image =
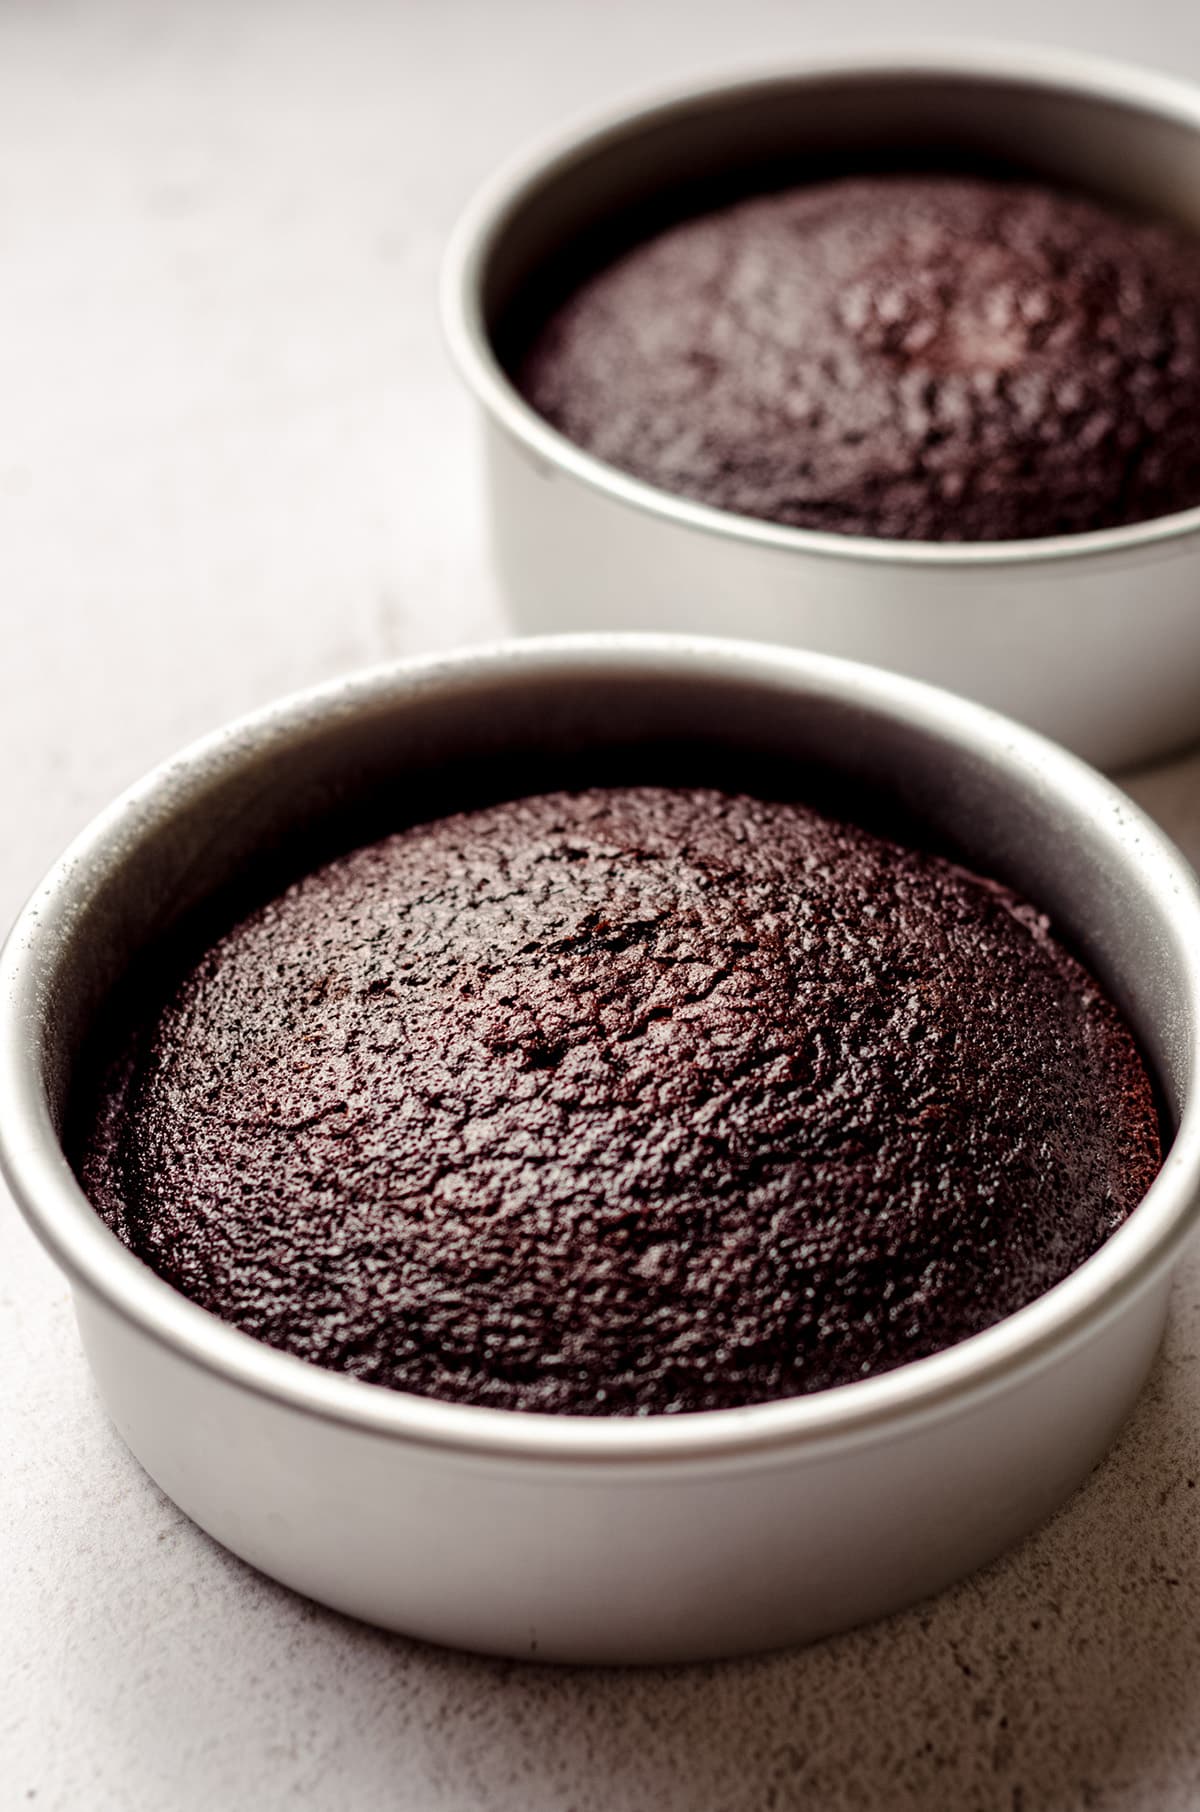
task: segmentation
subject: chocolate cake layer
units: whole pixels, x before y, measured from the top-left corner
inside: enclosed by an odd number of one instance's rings
[[[1091,1254],[1141,1198],[1161,1161],[1151,1086],[1123,1020],[1034,909],[998,885],[803,807],[702,790],[628,787],[528,798],[414,827],[331,862],[237,924],[114,1037],[85,1116],[77,1167],[94,1204],[129,1247],[185,1295],[274,1347],[379,1384],[479,1405],[596,1415],[710,1409],[838,1386],[939,1350],[1033,1300]]]
[[[1200,239],[1046,188],[950,176],[839,179],[754,198],[670,227],[589,278],[539,330],[515,378],[532,406],[579,446],[650,484],[722,509],[813,530],[929,541],[1000,540],[1070,534],[1149,519],[1200,503]]]

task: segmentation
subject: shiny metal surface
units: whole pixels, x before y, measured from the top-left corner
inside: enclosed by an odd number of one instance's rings
[[[792,529],[713,509],[635,480],[570,443],[523,402],[496,352],[496,331],[512,302],[568,244],[645,200],[737,171],[786,162],[834,167],[873,158],[981,164],[1055,182],[1200,230],[1200,89],[1158,74],[1068,52],[977,43],[819,57],[791,68],[677,90],[588,123],[515,162],[486,185],[461,220],[444,262],[443,317],[452,353],[485,418],[485,468],[494,553],[517,626],[525,631],[640,629],[749,635],[876,663],[951,688],[1015,715],[1108,769],[1143,761],[1187,743],[1200,729],[1200,507],[1140,524],[1073,536],[993,544],[903,542]]]
[[[679,638],[593,636],[521,642],[384,669],[283,701],[186,751],[127,793],[76,842],[32,899],[0,958],[0,1161],[19,1204],[74,1286],[81,1329],[107,1405],[134,1452],[179,1505],[233,1550],[297,1589],[389,1626],[496,1652],[578,1660],[678,1659],[804,1639],[902,1604],[980,1563],[1047,1514],[1092,1466],[1132,1402],[1161,1332],[1170,1265],[1196,1217],[1200,1174],[1200,897],[1188,866],[1129,800],[1071,757],[1005,720],[945,694],[873,670],[777,648]],[[1160,1078],[1176,1137],[1162,1173],[1138,1211],[1093,1259],[1038,1302],[957,1348],[846,1389],[742,1410],[614,1422],[485,1411],[378,1390],[263,1347],[180,1297],[119,1245],[84,1200],[62,1156],[58,1131],[79,1045],[99,1005],[138,952],[280,838],[314,838],[382,787],[403,816],[441,809],[476,786],[534,774],[547,786],[581,755],[682,743],[721,763],[747,759],[840,777],[892,799],[979,865],[1025,889],[1073,937],[1129,1015]]]

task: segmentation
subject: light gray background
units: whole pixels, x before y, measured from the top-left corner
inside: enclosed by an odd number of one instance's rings
[[[1200,8],[1191,0],[1012,0],[996,12],[935,0],[910,5],[754,0],[499,1],[155,4],[5,0],[0,12],[0,912],[5,923],[63,842],[119,788],[182,741],[279,692],[365,662],[501,631],[481,540],[472,421],[439,345],[434,281],[445,232],[473,185],[519,142],[582,108],[669,77],[800,53],[819,41],[983,32],[1105,49],[1200,77]],[[103,1418],[79,1353],[66,1289],[5,1201],[0,1221],[0,1807],[130,1812],[284,1806],[591,1812],[725,1808],[1196,1808],[1200,1789],[1200,1259],[1184,1264],[1164,1359],[1115,1453],[1057,1520],[1004,1562],[923,1608],[805,1653],[668,1673],[573,1673],[480,1661],[392,1639],[319,1610],[255,1575],[193,1529],[141,1474]],[[1200,858],[1200,757],[1134,780],[1132,788]]]

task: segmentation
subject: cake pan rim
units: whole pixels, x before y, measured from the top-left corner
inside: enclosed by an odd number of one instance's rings
[[[307,1413],[386,1437],[483,1457],[644,1464],[727,1459],[869,1439],[931,1416],[956,1412],[1094,1334],[1170,1265],[1200,1212],[1200,886],[1181,856],[1140,808],[1077,758],[1003,716],[926,684],[832,656],[712,637],[597,633],[497,643],[387,664],[287,695],[202,737],[151,770],[90,822],[35,890],[0,953],[0,1168],[33,1230],[71,1279],[151,1337],[238,1386]],[[366,1384],[267,1347],[184,1298],[125,1248],[99,1218],[72,1174],[50,1119],[36,1035],[53,979],[54,948],[83,901],[97,864],[111,863],[122,832],[151,802],[224,764],[252,766],[266,740],[303,735],[317,724],[436,687],[504,675],[600,672],[606,665],[632,677],[667,673],[806,685],[944,734],[1036,783],[1109,821],[1108,828],[1141,880],[1193,936],[1179,947],[1192,1079],[1165,1167],[1133,1215],[1092,1258],[1034,1302],[954,1347],[849,1386],[740,1408],[635,1418],[559,1416],[448,1403]]]
[[[1020,82],[1135,107],[1180,121],[1200,133],[1200,85],[1137,63],[1057,46],[948,36],[865,50],[847,45],[822,47],[781,67],[754,64],[657,86],[604,109],[593,109],[518,152],[480,185],[460,215],[443,254],[439,283],[443,336],[459,375],[478,405],[537,465],[571,477],[610,501],[694,531],[778,552],[886,566],[987,569],[1085,560],[1166,547],[1200,536],[1200,503],[1179,511],[1118,526],[1055,536],[955,542],[869,536],[798,528],[709,505],[649,483],[582,449],[553,426],[522,397],[495,353],[484,317],[481,281],[492,250],[523,201],[557,170],[657,119],[698,111],[708,104],[757,91],[841,78],[954,78],[985,83]]]

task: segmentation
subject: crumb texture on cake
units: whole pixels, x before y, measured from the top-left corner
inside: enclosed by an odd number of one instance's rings
[[[918,540],[1002,540],[1078,533],[1161,516],[1200,503],[1200,240],[1167,225],[1129,220],[1088,200],[1040,187],[950,176],[845,178],[749,199],[663,230],[584,282],[537,332],[515,375],[528,401],[566,436],[595,455],[653,485],[716,507],[805,529]]]
[[[531,797],[414,827],[331,862],[239,922],[113,1037],[84,1116],[78,1168],[91,1200],[128,1245],[184,1295],[273,1346],[379,1384],[482,1405],[591,1415],[697,1410],[752,1402],[844,1384],[950,1345],[1030,1301],[1090,1256],[1142,1196],[1161,1161],[1152,1091],[1130,1034],[1113,1006],[1032,909],[1000,886],[802,806],[701,790],[628,787]]]

